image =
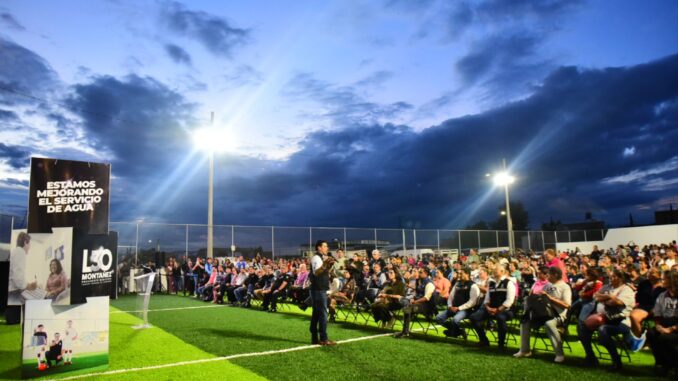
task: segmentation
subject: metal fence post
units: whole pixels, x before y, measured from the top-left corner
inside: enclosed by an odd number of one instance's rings
[[[568,243],[572,242],[571,236],[571,232],[569,229],[568,231]]]
[[[234,226],[233,224],[231,227],[231,248],[232,256],[235,256],[235,249],[234,251],[235,242],[234,235],[235,237]]]
[[[185,227],[185,255],[187,259],[188,257],[188,251],[189,233],[189,228],[187,224]]]
[[[481,239],[480,230],[477,230],[478,246],[479,250],[480,249],[482,245],[481,244]]]
[[[312,253],[311,249],[312,247],[312,227],[309,227],[309,253]]]
[[[416,254],[417,246],[417,240],[416,229],[413,229],[413,248],[415,251]]]
[[[136,225],[136,230],[135,249],[135,265],[138,265],[138,252],[139,234],[139,222],[137,222]]]
[[[345,253],[347,249],[347,229],[345,228],[343,228],[343,247]]]
[[[532,251],[531,250],[531,244],[530,233],[528,229],[527,233],[528,243],[528,252]]]
[[[275,257],[275,239],[274,230],[274,226],[271,226],[271,230],[272,248],[272,259],[276,258]]]
[[[546,250],[546,244],[545,239],[544,232],[542,229],[541,233],[542,239],[542,252]]]
[[[499,246],[499,231],[497,230],[495,230],[496,236],[496,243],[495,247],[498,248]]]
[[[406,247],[406,239],[405,230],[403,229],[401,229],[402,233],[402,243],[403,253],[405,253]]]
[[[438,228],[437,233],[437,248],[440,253],[440,231]]]
[[[459,255],[461,255],[462,251],[461,246],[462,248],[461,241],[461,231],[459,230],[457,230],[458,238],[458,245]]]
[[[377,240],[377,230],[375,227],[374,232],[374,243],[375,249],[378,249]]]
[[[584,230],[584,241],[586,242],[588,241],[587,236],[587,232],[588,231]]]

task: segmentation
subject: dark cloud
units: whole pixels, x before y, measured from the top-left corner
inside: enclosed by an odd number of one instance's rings
[[[51,91],[58,81],[57,76],[49,64],[41,57],[30,50],[11,41],[0,37],[0,53],[2,57],[0,61],[0,103],[11,105],[18,103],[34,103]]]
[[[324,109],[321,115],[315,115],[311,117],[329,117],[338,125],[344,125],[357,123],[366,124],[391,120],[412,109],[412,105],[403,101],[386,104],[380,104],[366,100],[358,91],[361,86],[339,86],[316,78],[312,73],[301,73],[294,76],[285,87],[285,94],[295,99],[315,102],[321,105]],[[373,79],[362,85],[378,83]],[[391,75],[387,72],[383,72],[382,77]],[[376,81],[384,81],[383,78]]]
[[[189,53],[179,46],[169,43],[171,44],[165,44],[164,48],[166,52],[174,62],[181,64],[185,64],[191,67],[192,61],[191,57]]]
[[[0,121],[7,122],[16,122],[20,121],[18,116],[15,112],[7,110],[0,109]]]
[[[73,94],[66,102],[70,110],[82,119],[84,128],[93,145],[109,151],[114,155],[113,164],[120,176],[136,176],[165,166],[168,158],[186,150],[186,126],[191,119],[189,115],[193,108],[184,98],[153,78],[130,75],[121,79],[109,76],[95,76],[90,83],[74,85]]]
[[[499,191],[493,192],[483,174],[498,167],[501,157],[507,158],[519,180],[513,188],[513,199],[524,201],[536,225],[552,216],[565,220],[580,220],[588,210],[612,223],[619,223],[640,205],[650,204],[670,194],[676,170],[665,170],[678,162],[671,142],[678,140],[678,56],[671,57],[634,67],[584,70],[573,67],[559,68],[549,75],[531,97],[477,115],[454,119],[417,133],[408,127],[391,125],[357,125],[339,130],[314,132],[301,141],[302,150],[290,158],[284,165],[261,176],[225,179],[218,185],[230,191],[220,197],[223,205],[239,205],[229,210],[229,215],[242,217],[250,223],[305,224],[340,226],[394,226],[403,221],[419,221],[422,226],[437,227],[441,226],[460,227],[481,217],[494,218],[501,196]],[[641,146],[630,160],[622,153],[633,139]],[[609,182],[611,177],[633,173],[633,181]],[[265,217],[250,213],[256,210],[265,211]],[[643,135],[659,137],[645,142]],[[316,84],[319,94],[324,87]]]
[[[195,39],[202,44],[213,54],[228,57],[232,56],[233,50],[237,47],[241,46],[248,42],[250,37],[250,31],[247,29],[235,27],[228,21],[224,18],[201,11],[193,11],[188,9],[182,4],[175,2],[168,2],[163,3],[161,19],[166,26],[175,33]]]
[[[27,147],[7,145],[3,143],[0,143],[0,160],[6,161],[12,168],[17,169],[21,169],[27,167],[29,163],[31,152]]]
[[[549,66],[549,62],[544,60],[538,61],[536,57],[540,42],[540,36],[526,32],[518,33],[508,34],[499,34],[486,37],[471,45],[470,51],[456,62],[455,67],[462,79],[465,87],[477,84],[489,85],[493,92],[501,88],[503,92],[510,93],[517,87],[523,86],[530,79],[543,77]]]
[[[444,27],[441,29],[446,33],[446,37],[443,41],[448,42],[456,40],[476,24],[506,31],[508,27],[520,27],[524,28],[529,25],[534,28],[542,30],[550,30],[557,27],[557,22],[581,7],[583,1],[575,0],[554,0],[542,1],[520,0],[488,0],[486,1],[459,1],[443,3],[440,8],[435,11],[436,21],[430,21],[420,27],[426,31],[419,34],[427,35],[427,29],[436,28],[441,21]]]
[[[0,23],[4,24],[6,26],[11,29],[19,31],[24,31],[27,29],[21,24],[20,24],[12,14],[2,11],[4,12],[0,12]]]

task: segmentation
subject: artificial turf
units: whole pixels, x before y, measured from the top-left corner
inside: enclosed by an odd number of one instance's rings
[[[25,378],[32,378],[41,377],[47,374],[51,376],[62,373],[68,373],[82,369],[86,369],[90,372],[107,370],[108,366],[108,353],[99,353],[97,354],[90,354],[78,356],[77,360],[68,365],[60,364],[54,365],[48,369],[41,371],[37,369],[37,358],[29,361],[24,361],[22,365],[22,373]]]
[[[543,379],[578,380],[583,377],[606,380],[619,379],[652,379],[652,356],[645,352],[632,354],[632,364],[626,364],[623,375],[608,373],[602,368],[592,369],[583,367],[583,351],[579,343],[572,342],[573,353],[566,352],[566,364],[554,364],[552,352],[539,352],[531,359],[515,359],[510,355],[517,350],[513,342],[505,352],[495,348],[479,349],[472,339],[468,342],[444,338],[432,331],[427,335],[417,334],[415,339],[398,340],[385,336],[343,344],[330,348],[313,348],[284,353],[228,359],[218,357],[299,347],[311,344],[308,331],[310,310],[303,312],[295,307],[273,314],[251,309],[219,306],[212,308],[208,304],[189,297],[161,295],[152,295],[149,319],[154,328],[134,331],[131,326],[139,323],[138,316],[120,311],[137,310],[136,296],[127,296],[111,302],[110,329],[110,365],[107,371],[113,371],[182,362],[180,366],[92,376],[104,380],[202,380],[215,377],[233,380],[270,379],[292,380],[307,379],[344,380],[352,378],[402,380],[439,380],[464,377],[476,380],[491,379]],[[20,326],[0,325],[0,379],[20,379]],[[330,339],[341,340],[379,335],[386,332],[371,325],[338,323],[328,325]],[[90,374],[93,370],[81,370],[66,374],[49,374],[55,379],[78,374]],[[164,309],[198,307],[180,310]]]

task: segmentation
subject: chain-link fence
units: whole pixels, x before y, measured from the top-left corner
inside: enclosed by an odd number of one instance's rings
[[[332,248],[340,247],[349,252],[369,252],[376,248],[384,254],[416,254],[427,253],[464,252],[473,248],[481,251],[506,250],[508,246],[508,231],[487,230],[398,229],[306,227],[213,225],[213,244],[215,257],[226,257],[241,256],[251,258],[258,254],[268,258],[308,256],[317,240],[322,239],[329,242]],[[141,222],[111,222],[110,229],[119,233],[119,258],[133,257],[135,263],[158,262],[157,253],[163,253],[167,257],[206,257],[208,225],[184,224],[168,224]],[[526,252],[541,252],[549,248],[555,248],[556,243],[603,240],[605,233],[603,229],[582,231],[513,231],[516,248]]]
[[[213,244],[215,257],[226,257],[241,256],[251,258],[258,254],[268,258],[304,256],[311,252],[315,241],[322,239],[328,241],[333,249],[340,247],[349,252],[362,252],[367,253],[376,248],[384,254],[462,253],[474,248],[481,251],[506,250],[509,242],[508,231],[481,230],[409,229],[260,226],[213,225]],[[171,224],[140,222],[110,222],[110,230],[118,232],[118,257],[120,261],[127,259],[129,263],[163,263],[170,257],[206,257],[208,225],[192,224]],[[555,248],[556,243],[590,241],[601,241],[606,234],[605,230],[574,231],[514,231],[516,250],[541,252],[549,248]],[[11,230],[26,227],[26,218],[0,214],[0,244],[2,249],[8,249]]]

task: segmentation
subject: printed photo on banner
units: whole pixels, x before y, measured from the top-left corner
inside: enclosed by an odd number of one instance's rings
[[[28,233],[49,233],[52,227],[70,227],[87,230],[90,234],[108,234],[110,164],[97,163],[41,158],[31,158],[31,167],[29,199]]]
[[[71,271],[72,267],[73,233],[73,228],[54,228],[52,233],[38,233],[30,234],[24,229],[12,231],[10,246],[10,269],[8,291],[8,305],[22,305],[27,300],[47,300],[50,304],[61,305],[71,305]]]
[[[22,378],[29,378],[51,376],[61,373],[83,369],[98,370],[108,368],[109,332],[109,297],[92,297],[87,299],[87,303],[71,307],[53,305],[47,300],[27,300],[25,306],[25,316],[22,341]]]

